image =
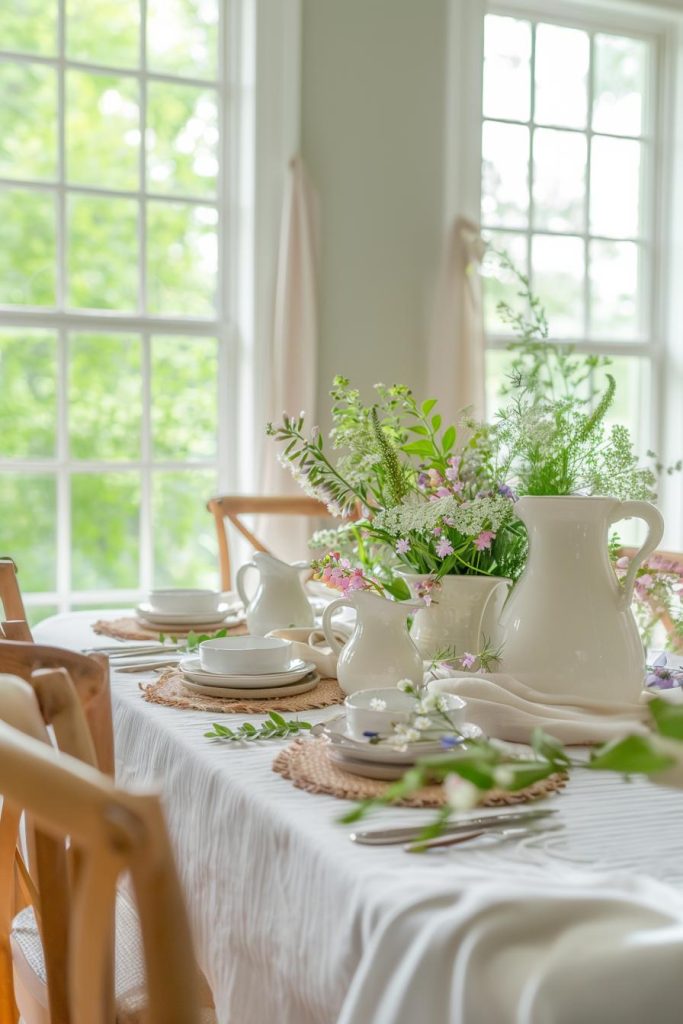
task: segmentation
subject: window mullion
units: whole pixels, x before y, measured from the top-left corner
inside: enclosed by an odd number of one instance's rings
[[[584,270],[583,279],[584,313],[583,320],[585,337],[590,337],[591,317],[590,254],[590,214],[591,192],[591,170],[593,137],[592,126],[593,120],[595,49],[595,39],[594,34],[590,32],[589,41],[589,53],[587,111],[586,156],[584,212]],[[593,382],[591,373],[590,387],[592,392]]]
[[[532,248],[532,244],[534,221],[534,199],[533,195],[534,187],[534,137],[535,131],[534,122],[535,118],[536,80],[536,23],[532,21],[531,26],[530,82],[530,110],[529,133],[529,163],[528,176],[529,198],[527,234],[527,274],[530,288],[533,289]]]

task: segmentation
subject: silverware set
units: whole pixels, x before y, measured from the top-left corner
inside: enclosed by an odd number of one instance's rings
[[[179,659],[185,652],[185,644],[161,644],[155,643],[133,644],[121,641],[118,646],[109,646],[95,647],[84,650],[84,654],[104,654],[108,656],[112,667],[118,670],[125,671],[143,670],[150,671],[154,669],[176,664]]]
[[[387,845],[403,845],[405,850],[412,853],[458,845],[491,833],[504,833],[510,830],[527,832],[529,826],[542,822],[556,814],[556,810],[547,808],[494,814],[460,820],[444,827],[440,835],[432,839],[423,840],[419,839],[425,830],[426,825],[356,831],[350,833],[350,838],[353,842],[364,845],[382,846]]]

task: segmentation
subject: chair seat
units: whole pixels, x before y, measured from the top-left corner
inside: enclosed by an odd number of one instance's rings
[[[116,1007],[116,1024],[144,1024],[145,1016],[146,994],[142,940],[136,910],[119,890],[117,894],[116,909],[115,979]],[[46,974],[42,945],[33,909],[29,906],[22,910],[13,920],[11,936],[15,975],[45,1009],[46,1024],[48,1020]],[[200,1024],[216,1024],[217,1019],[213,1008],[205,1007],[200,1010]]]

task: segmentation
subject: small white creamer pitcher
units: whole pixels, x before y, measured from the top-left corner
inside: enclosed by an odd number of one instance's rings
[[[356,591],[345,597],[333,601],[324,610],[322,624],[325,637],[332,650],[338,653],[337,678],[344,693],[351,694],[361,690],[396,686],[399,680],[407,678],[420,687],[423,681],[423,660],[408,632],[407,617],[419,606],[404,602],[395,602],[366,591]],[[356,611],[356,623],[351,637],[345,645],[339,644],[332,626],[332,618],[336,610],[347,605]]]
[[[239,567],[236,578],[236,587],[245,608],[249,634],[264,636],[272,630],[298,626],[314,626],[315,622],[313,610],[307,598],[299,573],[308,566],[304,563],[290,565],[265,552],[255,552],[253,560]],[[259,584],[251,597],[247,595],[244,584],[245,575],[250,568],[259,573]]]

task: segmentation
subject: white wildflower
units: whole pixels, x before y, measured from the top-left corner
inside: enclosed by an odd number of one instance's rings
[[[449,707],[447,698],[441,695],[436,697],[436,709],[440,712],[444,713],[448,711]]]
[[[472,783],[454,774],[449,774],[445,779],[443,783],[444,791],[447,803],[454,811],[466,811],[471,809],[479,803],[480,797],[480,793],[477,787]]]
[[[437,709],[439,709],[439,702],[443,699],[436,696],[438,695],[431,693],[427,693],[422,698],[417,709],[419,713],[428,713]]]
[[[413,688],[413,681],[407,678],[403,678],[397,682],[397,688],[403,692],[412,692]]]
[[[500,766],[494,770],[493,776],[497,785],[503,788],[510,786],[514,781],[514,772],[510,767]]]
[[[414,729],[421,732],[429,729],[432,725],[430,718],[426,716],[419,715],[413,719],[413,723]]]
[[[376,711],[382,711],[386,710],[386,700],[379,698],[372,698],[369,703],[370,709]]]
[[[449,496],[432,501],[410,498],[399,505],[380,512],[375,518],[375,525],[393,535],[402,536],[413,531],[420,533],[432,533],[435,527],[441,525],[445,517],[456,531],[465,536],[477,537],[485,529],[496,532],[512,518],[513,510],[510,501],[501,495],[493,495],[460,503],[455,497]]]
[[[403,734],[404,741],[407,743],[413,743],[418,742],[421,738],[420,733],[417,729],[413,728],[408,728]]]

